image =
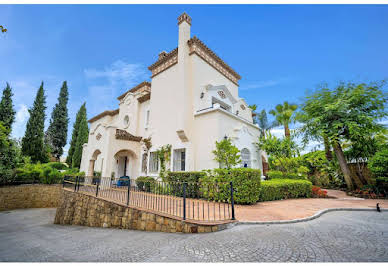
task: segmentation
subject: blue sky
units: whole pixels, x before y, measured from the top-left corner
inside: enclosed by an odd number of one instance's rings
[[[31,106],[40,82],[44,80],[48,106],[46,127],[63,81],[67,80],[70,94],[69,113],[70,117],[69,138],[76,113],[82,102],[86,101],[89,118],[105,110],[118,108],[116,97],[139,82],[151,79],[147,67],[155,61],[160,51],[173,49],[177,46],[178,30],[176,18],[185,10],[192,18],[192,35],[196,35],[242,76],[240,83],[240,95],[250,104],[256,103],[260,109],[269,110],[282,101],[300,102],[306,91],[313,89],[323,81],[333,85],[342,80],[365,81],[388,79],[388,5],[0,5],[0,24],[8,27],[8,33],[0,35],[0,88],[5,87],[5,82],[9,82],[13,88],[17,117],[12,135],[17,138],[22,137],[28,117],[27,109]],[[283,132],[281,128],[274,132]]]

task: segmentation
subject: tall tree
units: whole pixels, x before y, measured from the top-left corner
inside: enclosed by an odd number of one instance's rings
[[[276,121],[280,124],[284,126],[285,132],[285,136],[289,138],[290,137],[290,133],[289,124],[291,123],[293,115],[297,108],[297,104],[289,104],[286,100],[283,104],[279,104],[275,107],[276,108],[272,110],[271,109],[269,113],[275,116]]]
[[[72,167],[74,167],[79,168],[80,166],[82,156],[83,144],[88,142],[89,131],[88,126],[86,110],[86,108],[85,104],[81,106],[80,113],[80,119],[75,147],[74,152],[72,159]]]
[[[355,185],[360,188],[363,184],[359,177],[355,175],[351,176],[343,150],[342,145],[345,141],[354,141],[366,138],[364,136],[371,136],[377,132],[384,130],[384,126],[378,123],[379,120],[387,116],[386,105],[388,101],[387,93],[382,92],[382,87],[385,86],[385,82],[367,84],[341,83],[332,90],[326,87],[322,87],[312,94],[307,96],[301,107],[301,111],[298,115],[298,119],[303,123],[301,130],[304,134],[304,140],[315,139],[319,136],[327,136],[332,145],[348,188],[353,191]]]
[[[0,25],[0,31],[3,33],[7,32],[7,30],[4,26]]]
[[[43,83],[42,82],[35,99],[33,105],[33,107],[28,110],[30,115],[29,120],[28,120],[24,137],[22,139],[22,151],[23,155],[30,156],[32,162],[48,162],[48,156],[46,147],[44,143],[44,128],[46,104],[46,99],[44,94]]]
[[[220,164],[220,167],[229,169],[235,166],[241,162],[239,149],[235,146],[234,146],[229,138],[225,137],[224,139],[219,142],[216,141],[216,149],[212,151],[215,157],[214,159]]]
[[[2,122],[3,126],[7,128],[10,135],[11,132],[12,124],[14,122],[16,113],[13,107],[12,97],[13,95],[12,90],[9,84],[7,82],[5,89],[3,90],[2,97],[0,103],[0,122]]]
[[[262,136],[265,137],[266,132],[267,132],[274,127],[278,126],[279,125],[277,121],[269,122],[268,119],[265,109],[264,109],[259,113],[257,115],[257,122],[261,130]]]
[[[59,162],[60,157],[63,153],[63,148],[66,144],[67,140],[68,122],[69,122],[67,105],[68,101],[68,90],[67,83],[65,80],[62,85],[58,99],[58,103],[54,107],[51,116],[50,123],[46,133],[46,141],[50,146],[52,154],[56,159]]]
[[[73,125],[72,136],[68,153],[66,160],[66,162],[71,168],[72,164],[72,160],[74,153],[75,150],[78,133],[80,122],[81,122],[82,114],[84,107],[86,110],[86,103],[83,103],[83,104],[78,111],[76,115],[76,119]]]

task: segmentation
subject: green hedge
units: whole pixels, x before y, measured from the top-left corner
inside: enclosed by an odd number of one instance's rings
[[[261,182],[261,189],[260,194],[259,201],[268,201],[286,199],[294,198],[307,197],[305,198],[311,197],[312,189],[312,182],[305,180],[283,179],[274,179],[270,180]]]
[[[141,191],[151,192],[151,191],[154,187],[156,181],[153,177],[145,176],[140,176],[142,177],[138,177],[135,181],[137,188]]]
[[[193,171],[189,172],[168,172],[166,176],[163,181],[169,182],[167,187],[162,187],[158,189],[163,193],[167,192],[170,194],[177,196],[183,196],[183,183],[185,182],[187,183],[186,192],[186,197],[193,198],[197,198],[201,197],[200,192],[199,183],[201,178],[202,178],[207,174],[204,172]]]
[[[230,182],[233,182],[234,192],[234,202],[238,204],[251,204],[257,202],[259,198],[261,177],[261,173],[259,169],[241,168],[236,168],[232,169],[215,169],[211,171],[207,171],[207,175],[201,179],[201,192],[204,197],[210,200],[223,201],[230,201]]]
[[[295,173],[284,173],[280,171],[274,170],[270,170],[272,171],[268,171],[267,176],[268,176],[268,180],[275,179],[294,179],[307,180],[307,177],[304,175],[299,174]]]

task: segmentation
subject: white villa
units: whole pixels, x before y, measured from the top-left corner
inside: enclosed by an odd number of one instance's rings
[[[219,167],[212,152],[215,148],[215,142],[227,137],[240,149],[242,160],[241,167],[249,167],[263,170],[264,152],[258,150],[254,143],[258,141],[260,130],[257,125],[253,124],[252,113],[245,100],[239,97],[239,87],[238,82],[242,77],[237,73],[200,40],[196,37],[190,37],[191,18],[184,12],[178,19],[179,32],[178,47],[168,53],[164,51],[159,54],[158,60],[147,68],[151,71],[151,82],[144,81],[118,97],[119,109],[106,111],[90,119],[90,132],[88,142],[83,147],[81,170],[91,177],[94,171],[99,171],[103,177],[113,177],[129,176],[133,178],[146,175],[157,176],[160,166],[155,151],[165,145],[171,144],[171,159],[167,167],[172,171],[197,171]],[[151,138],[152,147],[148,152],[141,140],[147,138]]]

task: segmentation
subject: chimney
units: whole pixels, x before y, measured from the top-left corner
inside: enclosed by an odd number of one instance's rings
[[[185,49],[187,45],[187,41],[191,38],[190,34],[191,22],[191,17],[185,12],[179,16],[178,19],[179,34],[178,43],[178,51],[181,50],[181,51],[185,50]]]

